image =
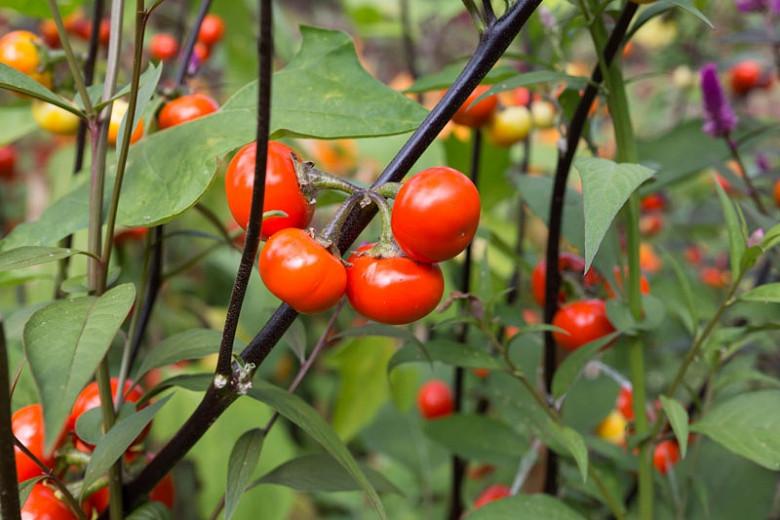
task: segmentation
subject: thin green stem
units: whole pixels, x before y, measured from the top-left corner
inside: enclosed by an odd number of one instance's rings
[[[60,41],[73,79],[88,118],[93,118],[95,114],[94,108],[89,97],[85,80],[69,40],[60,11],[55,0],[48,0],[51,13],[58,31]]]
[[[764,215],[768,215],[768,212],[760,197],[760,194],[753,183],[748,173],[736,142],[728,135],[724,138],[726,142],[733,160],[737,163],[748,194],[759,212]]]
[[[381,219],[382,229],[380,235],[380,244],[393,244],[393,237],[391,225],[391,213],[390,208],[386,200],[382,196],[371,190],[365,190],[363,193],[374,203],[379,211]]]

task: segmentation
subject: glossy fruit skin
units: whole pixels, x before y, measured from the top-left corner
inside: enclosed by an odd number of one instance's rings
[[[219,104],[213,99],[205,94],[199,94],[184,95],[169,102],[163,107],[158,116],[158,126],[161,130],[185,123],[212,113],[219,110]]]
[[[71,511],[67,504],[58,498],[52,489],[40,483],[35,484],[21,510],[21,516],[22,520],[77,520],[77,516]]]
[[[108,131],[108,143],[115,145],[118,137],[122,120],[127,112],[129,107],[129,104],[123,100],[116,100],[113,104]],[[143,135],[143,119],[138,121],[138,122],[131,136],[131,144],[137,142]]]
[[[0,179],[10,181],[14,179],[15,175],[15,167],[17,156],[16,149],[10,145],[3,146],[0,146]]]
[[[625,417],[617,410],[613,410],[598,426],[595,433],[602,439],[612,444],[619,445],[624,445],[625,441],[627,421]]]
[[[666,209],[667,202],[665,197],[659,193],[652,193],[642,198],[640,204],[641,210],[645,212],[662,211]]]
[[[27,449],[49,468],[55,463],[53,457],[44,455],[44,432],[43,413],[41,405],[36,403],[19,409],[12,415],[12,429],[14,434]],[[18,448],[14,445],[14,449],[17,477],[17,481],[21,482],[43,474],[38,465]]]
[[[489,503],[511,496],[511,491],[509,487],[501,484],[497,484],[488,487],[478,496],[474,503],[474,510],[484,506]]]
[[[555,120],[555,108],[553,104],[548,101],[538,100],[531,103],[531,110],[533,125],[537,128],[545,129],[553,127]]]
[[[198,40],[208,46],[211,46],[217,43],[222,39],[225,29],[224,21],[217,15],[211,14],[207,14],[202,21],[198,35]]]
[[[582,275],[585,266],[585,262],[583,258],[572,253],[562,252],[559,256],[559,271],[574,273],[582,277],[583,283],[586,287],[598,284],[601,280],[600,275],[593,269],[589,270],[586,275]],[[539,306],[544,307],[545,301],[546,279],[546,262],[543,258],[536,265],[532,273],[531,280],[532,292],[534,299]],[[564,302],[567,296],[562,289],[559,293],[559,302]]]
[[[418,408],[422,416],[426,419],[434,419],[450,415],[454,409],[454,404],[452,392],[449,386],[443,381],[434,379],[427,382],[419,389],[417,400]]]
[[[530,131],[532,126],[532,119],[530,111],[526,107],[521,105],[508,107],[504,109],[496,111],[488,127],[488,134],[490,139],[494,144],[505,147],[510,146],[521,141],[526,138]]]
[[[173,59],[178,55],[179,49],[178,42],[174,36],[166,33],[159,33],[151,37],[149,44],[149,52],[151,57],[156,60],[165,61]]]
[[[396,197],[393,205],[391,221],[392,231],[396,241],[405,254],[415,260],[427,263],[439,262],[453,258],[463,251],[472,240],[478,228],[481,208],[479,193],[471,180],[457,170],[447,167],[433,167],[422,171],[403,184]]]
[[[175,502],[175,487],[173,479],[170,474],[166,474],[152,490],[149,495],[149,500],[159,502],[166,506],[170,510],[172,510]]]
[[[659,443],[655,448],[653,455],[653,463],[658,472],[664,475],[680,460],[680,456],[679,447],[676,441],[670,440],[666,440]]]
[[[321,312],[335,305],[343,295],[346,289],[347,275],[341,260],[333,255],[305,231],[297,228],[288,228],[275,233],[266,243],[260,255],[259,264],[260,275],[269,291],[300,313],[314,313]]]
[[[451,120],[457,124],[474,128],[478,128],[487,124],[493,115],[498,103],[496,96],[490,96],[473,105],[472,104],[478,97],[489,90],[490,86],[477,86],[453,116]]]
[[[560,308],[554,317],[552,324],[568,332],[569,335],[554,331],[553,336],[558,345],[569,351],[573,351],[586,344],[613,332],[614,328],[607,318],[605,301],[596,299],[573,301]]]
[[[78,418],[84,413],[94,408],[100,407],[100,395],[97,383],[93,382],[84,388],[78,396],[75,401],[70,414],[66,423],[67,430],[75,433],[75,429]],[[124,385],[125,402],[130,403],[136,403],[142,398],[143,394],[140,388],[134,386],[133,381],[127,380]],[[118,379],[112,377],[110,383],[112,396],[116,395]],[[148,426],[138,437],[133,444],[140,444],[148,432]],[[76,434],[76,438],[83,443],[86,447],[91,448],[93,447],[79,438]]]
[[[631,387],[622,385],[616,400],[616,408],[626,420],[630,421],[634,420],[633,401],[633,395]]]
[[[46,86],[51,86],[51,74],[39,70],[43,61],[40,48],[44,45],[42,41],[35,33],[20,30],[9,32],[0,39],[0,62],[28,76]]]
[[[358,254],[368,249],[364,246],[349,257],[347,271],[347,295],[353,308],[365,317],[380,323],[396,325],[412,323],[426,316],[436,308],[443,294],[444,283],[441,271],[437,265],[420,263],[403,256],[380,258]]]
[[[286,217],[272,217],[264,220],[261,229],[261,239],[265,239],[279,231],[286,228],[305,228],[311,220],[314,208],[302,192],[298,182],[292,157],[293,151],[284,144],[269,140],[268,147],[265,188],[263,211],[281,210],[286,213]],[[228,205],[236,223],[246,230],[248,224],[254,179],[256,144],[251,142],[239,150],[230,162],[225,176],[225,188]]]
[[[74,114],[58,106],[42,101],[36,99],[32,101],[31,109],[33,118],[40,128],[57,135],[74,135],[78,129],[80,118]]]
[[[739,95],[745,95],[759,85],[761,77],[762,71],[760,64],[751,60],[745,60],[735,65],[730,72],[730,82],[733,92]]]

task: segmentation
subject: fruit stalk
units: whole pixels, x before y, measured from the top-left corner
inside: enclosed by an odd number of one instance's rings
[[[272,2],[268,0],[259,0],[259,34],[257,51],[259,64],[258,77],[258,97],[256,143],[256,155],[250,214],[243,251],[231,294],[224,326],[215,375],[226,377],[231,376],[233,343],[247,287],[257,253],[259,243],[265,192],[266,173],[271,112],[271,96],[273,53],[272,22]],[[197,31],[192,32],[190,39],[197,35]],[[206,0],[201,7],[208,4]]]
[[[8,358],[4,323],[0,316],[0,517],[12,520],[20,520],[20,513],[19,492],[17,482],[17,476],[13,443],[13,435],[11,423],[11,402]]]
[[[177,86],[181,86],[186,78],[190,62],[198,36],[201,25],[209,11],[211,6],[212,0],[202,0],[199,6],[197,16],[192,28],[187,37],[186,43],[180,56],[178,67],[175,78],[175,82]]]
[[[371,188],[376,188],[386,183],[400,181],[434,140],[448,121],[505,51],[542,0],[521,0],[511,6],[509,10],[486,31],[472,57],[451,87],[399,151]],[[180,429],[136,478],[125,487],[126,503],[131,504],[148,491],[187,453],[231,403],[239,396],[236,392],[218,391],[212,386],[207,391],[201,403]],[[242,362],[258,365],[264,360],[296,318],[298,314],[286,304],[281,304],[266,323],[250,342],[241,354]],[[338,241],[339,250],[346,251],[375,214],[376,210],[373,205],[363,208],[354,208],[347,218]]]

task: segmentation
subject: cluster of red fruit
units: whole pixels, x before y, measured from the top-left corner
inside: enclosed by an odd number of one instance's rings
[[[223,21],[219,16],[212,14],[207,14],[203,19],[193,51],[193,55],[198,61],[199,65],[207,61],[211,54],[212,49],[223,37],[225,30],[225,25]],[[176,37],[168,33],[158,33],[151,37],[149,44],[149,54],[154,59],[162,61],[167,61],[175,59],[178,55],[179,51],[179,44]]]
[[[43,410],[40,404],[32,404],[19,409],[12,415],[12,430],[15,437],[37,460],[30,457],[18,447],[14,447],[17,478],[19,483],[54,472],[60,478],[77,474],[83,467],[74,467],[71,461],[79,459],[67,456],[70,449],[89,455],[95,447],[79,437],[76,430],[77,421],[88,411],[100,407],[100,398],[97,384],[92,382],[79,394],[52,453],[46,453],[44,447],[44,435]],[[22,518],[45,518],[55,520],[74,520],[78,517],[58,495],[58,491],[45,480],[35,484],[22,509]],[[88,491],[81,506],[88,518],[92,516],[92,510],[99,514],[108,508],[108,491],[105,486]],[[163,503],[170,509],[174,501],[174,484],[169,474],[150,492],[149,499]],[[135,440],[123,457],[129,467],[143,463],[145,459],[141,444],[149,431],[148,426]],[[130,380],[124,384],[124,402],[136,404],[142,399],[142,392]],[[112,395],[116,395],[118,382],[115,377],[111,382]]]
[[[309,224],[314,212],[313,195],[308,189],[309,183],[299,179],[292,150],[282,143],[271,141],[268,146],[263,212],[280,211],[286,215],[268,217],[262,223],[260,238],[267,241],[259,257],[259,273],[271,293],[301,313],[317,313],[332,307],[346,294],[352,306],[365,317],[385,324],[404,324],[416,321],[428,314],[438,305],[444,290],[443,275],[436,263],[456,257],[471,242],[479,223],[480,201],[477,189],[467,177],[452,168],[434,167],[421,172],[402,185],[395,197],[391,216],[385,199],[374,192],[364,192],[366,202],[379,205],[386,232],[378,243],[363,245],[353,252],[345,264],[329,242],[304,230]],[[250,143],[238,151],[228,166],[225,183],[227,202],[237,224],[246,230],[248,224],[254,178],[256,143]]]

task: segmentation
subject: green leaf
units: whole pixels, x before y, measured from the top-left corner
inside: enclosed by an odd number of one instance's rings
[[[19,502],[23,507],[27,500],[35,484],[36,484],[45,478],[44,476],[38,476],[24,481],[18,484],[19,498]]]
[[[154,416],[167,402],[171,396],[167,396],[158,401],[127,417],[118,421],[98,442],[87,466],[82,484],[82,495],[95,481],[106,473],[112,465],[116,462],[150,422]]]
[[[133,284],[124,284],[110,290],[98,298],[94,297],[83,297],[57,301],[37,311],[26,324],[24,330],[24,348],[41,400],[44,412],[46,447],[47,453],[53,448],[62,427],[78,394],[89,381],[108,350],[116,334],[134,304],[135,290]]]
[[[546,83],[566,83],[570,88],[579,89],[585,87],[588,82],[588,78],[573,76],[561,72],[550,70],[538,70],[514,75],[513,77],[497,82],[493,87],[478,98],[475,103],[485,97],[521,87]]]
[[[493,418],[482,415],[472,414],[455,414],[438,419],[424,422],[423,428],[427,436],[453,453],[465,458],[483,460],[490,462],[497,463],[504,461],[509,457],[522,457],[529,448],[529,441],[505,423]]]
[[[138,124],[144,111],[155,92],[161,76],[163,68],[162,61],[157,65],[151,63],[140,79],[134,116],[133,121],[135,122],[134,126]],[[129,115],[129,110],[122,119],[116,142],[118,144],[123,142],[124,134]]]
[[[0,108],[0,145],[5,145],[11,143],[35,130],[37,126],[32,116],[29,105],[26,104],[22,106],[9,106]]]
[[[425,75],[417,79],[413,85],[405,91],[408,93],[419,93],[437,90],[441,90],[449,88],[454,82],[465,66],[465,63],[460,62],[450,64],[437,72]],[[482,81],[482,84],[492,84],[509,78],[516,75],[516,71],[510,67],[506,66],[497,66],[490,70],[486,76]]]
[[[588,468],[588,451],[583,437],[575,430],[567,426],[556,425],[553,429],[553,435],[555,439],[574,459],[580,472],[583,482],[587,482]]]
[[[265,475],[251,484],[247,489],[263,484],[272,484],[281,485],[305,492],[326,492],[359,491],[361,487],[350,474],[329,455],[324,453],[317,453],[304,455],[288,461],[275,468]],[[378,492],[402,494],[399,489],[380,473],[372,469],[361,465],[367,477]]]
[[[754,288],[744,293],[739,298],[746,301],[752,301],[766,303],[780,303],[780,283],[775,282],[763,285]]]
[[[591,342],[577,349],[566,358],[555,371],[552,387],[553,396],[557,399],[564,395],[575,381],[579,375],[583,367],[606,345],[613,341],[619,334],[619,332],[615,332]]]
[[[171,377],[159,383],[144,394],[143,398],[139,401],[139,405],[148,401],[154,397],[167,390],[174,387],[183,388],[195,392],[205,392],[210,385],[214,377],[213,373],[197,373],[193,374],[182,374]]]
[[[253,388],[249,390],[248,395],[270,406],[307,433],[333,456],[340,465],[360,484],[361,488],[366,494],[370,502],[381,518],[387,518],[384,508],[375,490],[349,451],[330,427],[315,410],[298,397],[284,390],[262,381],[255,381]]]
[[[780,390],[766,390],[758,392],[745,393],[718,404],[699,421],[692,425],[690,429],[704,434],[727,449],[773,471],[780,470],[780,407]]]
[[[33,97],[57,106],[66,110],[80,117],[84,117],[84,113],[74,106],[68,101],[53,92],[28,76],[0,62],[0,89],[4,89]]]
[[[546,495],[535,494],[533,495],[517,495],[492,502],[470,513],[466,518],[471,520],[584,520],[583,516],[571,509],[560,500]]]
[[[666,308],[664,303],[658,298],[650,294],[642,296],[644,315],[640,321],[636,321],[625,302],[613,299],[608,301],[606,305],[608,318],[614,327],[619,331],[628,335],[635,335],[637,330],[652,330],[657,328],[663,324],[666,313]]]
[[[682,292],[683,298],[688,314],[684,319],[685,325],[689,333],[694,334],[698,325],[699,317],[697,307],[694,302],[693,291],[688,278],[685,274],[678,260],[669,253],[665,251],[664,256],[667,264],[671,266],[676,278],[678,285]]]
[[[634,23],[629,30],[625,40],[629,40],[637,30],[652,18],[676,7],[688,12],[696,17],[706,24],[711,29],[715,27],[712,23],[698,8],[694,6],[692,0],[659,0],[641,11],[637,17]]]
[[[0,271],[7,271],[29,267],[55,261],[78,254],[87,254],[77,250],[53,247],[46,247],[24,246],[0,253]]]
[[[150,349],[143,360],[133,379],[140,380],[149,370],[173,364],[183,360],[197,359],[218,352],[221,340],[221,332],[211,329],[193,329],[179,333],[164,340]]]
[[[618,213],[635,190],[654,175],[654,171],[639,164],[617,163],[605,159],[584,157],[575,160],[575,167],[579,173],[583,183],[584,239],[585,272],[589,270],[603,239]]]
[[[38,18],[51,18],[51,12],[48,3],[41,0],[0,0],[0,8],[5,9],[10,9],[20,14],[31,17]],[[72,12],[85,2],[83,0],[58,0],[57,3],[58,8],[63,16]]]
[[[156,501],[150,501],[137,508],[126,517],[126,520],[169,520],[171,517],[171,513],[163,503]]]
[[[735,279],[740,276],[742,258],[745,251],[747,238],[736,209],[734,205],[718,182],[714,182],[715,186],[725,219],[728,233],[731,271],[731,275]]]
[[[227,485],[225,495],[224,519],[228,520],[232,518],[237,508],[240,499],[258,463],[264,439],[264,432],[259,429],[252,429],[241,435],[234,446],[228,461]]]
[[[682,456],[682,458],[685,458],[687,450],[689,423],[688,413],[685,409],[677,400],[661,395],[660,400],[664,411],[668,418],[679,444]]]
[[[504,368],[503,364],[496,358],[492,356],[486,351],[471,345],[444,339],[437,339],[427,343],[425,348],[430,357],[430,360],[437,361],[450,365],[471,368],[478,368],[499,369]],[[397,351],[390,360],[387,366],[388,373],[400,364],[414,362],[428,362],[429,360],[421,350],[414,345],[409,345]]]

